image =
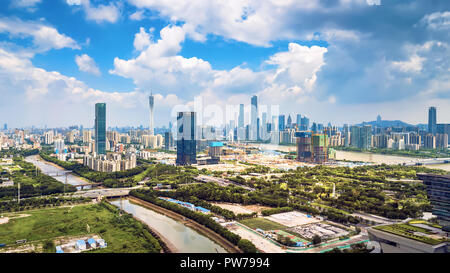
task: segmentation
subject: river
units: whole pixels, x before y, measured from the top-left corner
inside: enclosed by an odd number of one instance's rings
[[[65,169],[56,165],[50,163],[40,158],[39,155],[32,155],[34,156],[29,156],[25,158],[25,162],[26,161],[33,164],[39,168],[43,173],[60,173],[64,171],[65,171]],[[76,186],[81,185],[88,183],[87,182],[78,176],[69,173],[68,175],[67,173],[67,183],[76,187],[77,187],[77,191],[82,189],[81,188]],[[63,176],[55,176],[54,178],[59,181],[63,183],[65,183],[66,176],[65,175]],[[90,186],[84,186],[83,189],[90,189]]]
[[[397,164],[417,162],[420,158],[400,156],[369,153],[358,152],[344,151],[340,151],[336,150],[336,159],[339,160],[356,161],[363,162],[367,162],[379,164]],[[293,146],[289,146],[270,144],[256,144],[253,146],[263,149],[271,151],[295,152],[297,147]],[[434,165],[422,165],[425,167],[435,169],[440,169],[450,171],[450,164],[436,164]]]
[[[140,220],[147,224],[150,228],[160,234],[176,248],[177,252],[184,253],[227,253],[225,249],[208,238],[200,234],[191,228],[184,225],[167,216],[161,214],[149,209],[133,203],[128,200],[122,200],[122,207],[126,212],[130,213]],[[111,202],[114,206],[121,207],[120,200],[116,200]]]

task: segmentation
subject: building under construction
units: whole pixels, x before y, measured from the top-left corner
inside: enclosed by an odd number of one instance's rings
[[[303,162],[307,162],[321,164],[327,162],[328,158],[328,144],[327,146],[328,140],[326,134],[313,134],[307,130],[302,132],[296,132],[297,144],[297,160]]]

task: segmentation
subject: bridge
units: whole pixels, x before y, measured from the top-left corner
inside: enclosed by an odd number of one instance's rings
[[[76,188],[80,188],[80,190],[90,189],[98,187],[102,185],[102,183],[86,183],[82,184],[72,185],[76,187]]]
[[[59,177],[68,175],[68,174],[73,172],[71,171],[64,171],[60,170],[62,171],[52,172],[42,172],[43,174],[53,177]]]
[[[140,186],[135,186],[137,187],[127,188],[118,188],[110,189],[112,188],[106,189],[96,189],[80,192],[75,193],[74,196],[77,196],[91,198],[96,198],[100,197],[113,198],[125,197],[129,195],[129,192],[133,189],[140,188]]]

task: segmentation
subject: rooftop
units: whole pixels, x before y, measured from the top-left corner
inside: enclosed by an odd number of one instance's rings
[[[441,229],[442,227],[436,224],[430,223],[426,221],[422,220],[411,220],[410,222],[388,225],[384,225],[372,227],[375,229],[386,232],[406,238],[422,242],[427,244],[434,245],[449,241],[449,239]]]

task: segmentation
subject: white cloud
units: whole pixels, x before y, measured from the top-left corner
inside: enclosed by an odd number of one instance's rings
[[[146,117],[148,107],[146,93],[138,90],[127,92],[107,92],[89,87],[84,83],[72,77],[68,77],[55,71],[51,72],[34,66],[29,59],[24,58],[0,48],[0,93],[2,97],[0,101],[0,116],[6,116],[15,113],[15,121],[22,126],[34,125],[43,126],[43,121],[50,126],[58,126],[70,124],[83,124],[87,126],[92,126],[94,119],[94,103],[103,102],[107,103],[108,126],[134,125],[145,124],[146,120],[135,119],[137,116]],[[158,113],[170,113],[170,107],[183,102],[174,94],[163,95],[154,92]]]
[[[144,17],[144,12],[143,10],[139,10],[129,16],[130,19],[132,20],[139,21],[143,19]]]
[[[152,36],[153,28],[147,33],[145,29],[146,28],[141,27],[140,30],[140,32],[135,34],[134,44],[134,48],[139,51],[141,51],[151,44],[151,40]]]
[[[429,29],[438,30],[443,30],[450,29],[450,11],[447,11],[443,12],[437,12],[430,14],[426,15],[421,21],[421,23],[426,25]]]
[[[143,28],[136,34],[134,44],[136,49],[142,50],[136,58],[125,60],[115,58],[114,69],[109,72],[132,80],[140,90],[157,90],[163,93],[173,93],[191,104],[194,97],[198,96],[202,97],[206,104],[216,104],[224,107],[228,103],[232,103],[237,99],[247,98],[252,94],[256,94],[263,99],[274,103],[287,104],[297,101],[304,101],[313,96],[314,86],[317,78],[316,74],[325,63],[324,58],[327,48],[316,46],[309,47],[290,42],[288,51],[276,53],[267,60],[261,71],[255,71],[244,66],[237,66],[229,70],[214,70],[209,62],[195,57],[187,58],[180,56],[181,45],[185,38],[185,26],[167,26],[160,31],[160,40],[154,41],[146,35]]]
[[[416,55],[411,56],[409,60],[405,61],[393,61],[392,63],[392,67],[402,72],[410,72],[419,73],[422,69],[422,64],[426,59],[419,56],[415,54]]]
[[[51,49],[58,49],[65,48],[80,49],[80,46],[71,38],[63,34],[61,34],[54,28],[50,26],[43,24],[40,22],[27,21],[23,21],[17,18],[0,18],[0,33],[9,33],[11,36],[21,38],[28,37],[32,37],[33,43],[37,51],[42,52],[47,51]]]
[[[85,12],[87,19],[95,21],[98,23],[106,22],[113,23],[117,22],[120,17],[120,9],[119,4],[111,3],[107,5],[101,4],[97,6],[92,6],[90,0],[66,0],[66,4],[73,6],[82,6]]]
[[[86,54],[84,54],[80,56],[77,55],[75,58],[76,64],[77,64],[80,71],[86,72],[99,76],[101,75],[101,73],[97,65],[93,59],[89,56]]]
[[[220,35],[226,38],[261,46],[270,46],[271,41],[282,39],[297,39],[308,34],[309,30],[298,23],[301,19],[303,13],[310,15],[313,11],[328,16],[336,11],[350,10],[354,7],[366,7],[377,4],[379,0],[370,1],[362,0],[347,0],[333,1],[333,4],[327,4],[326,1],[316,0],[268,0],[264,1],[240,0],[223,1],[217,0],[204,0],[190,1],[168,0],[163,1],[155,0],[128,0],[128,2],[141,10],[146,9],[158,12],[162,16],[175,23],[184,23],[187,34],[195,40],[204,41],[208,34]],[[292,23],[296,23],[298,27],[293,27]],[[317,28],[321,29],[323,27],[318,25]]]
[[[22,8],[26,8],[30,11],[35,11],[36,5],[41,3],[43,1],[41,0],[15,0],[10,4],[14,7]]]

